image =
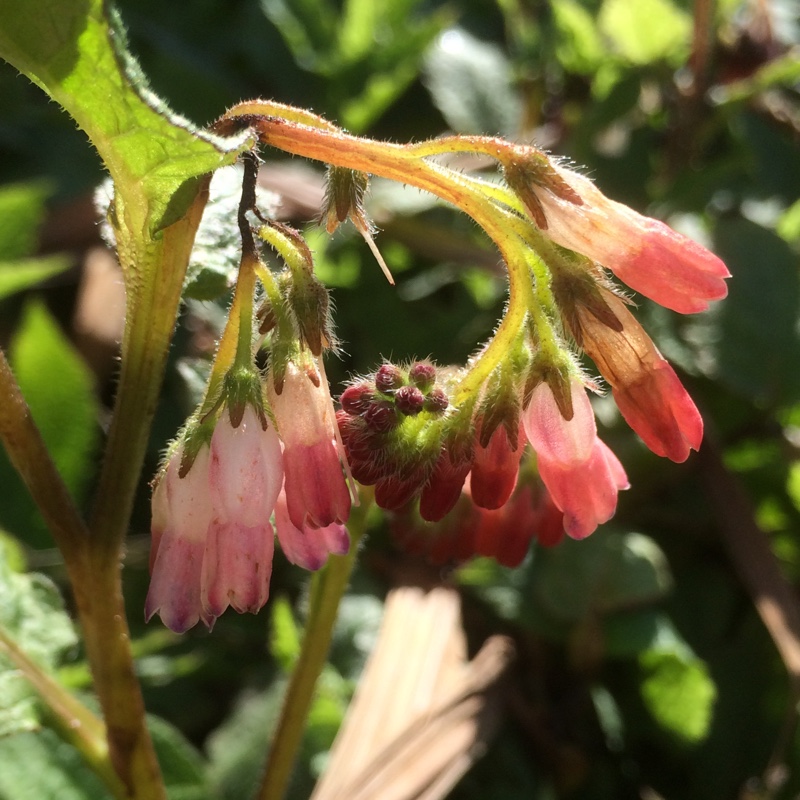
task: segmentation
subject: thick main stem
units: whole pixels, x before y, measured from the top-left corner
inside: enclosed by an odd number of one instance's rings
[[[159,766],[146,724],[144,703],[134,667],[121,583],[122,550],[157,401],[179,303],[183,277],[196,230],[207,196],[208,181],[199,186],[197,197],[186,216],[162,232],[158,240],[131,242],[125,229],[118,231],[119,253],[127,279],[128,299],[126,329],[122,350],[122,366],[115,407],[90,524],[90,535],[87,545],[87,574],[74,582],[76,601],[84,634],[86,650],[106,723],[111,761],[134,799],[153,800],[166,797]]]

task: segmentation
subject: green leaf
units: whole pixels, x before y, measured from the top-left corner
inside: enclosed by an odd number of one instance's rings
[[[427,56],[424,68],[425,82],[434,102],[445,118],[448,124],[456,133],[475,134],[501,134],[513,136],[519,132],[522,110],[520,98],[514,88],[510,63],[501,49],[494,45],[478,40],[461,28],[451,28],[442,34]]]
[[[262,769],[270,732],[278,716],[285,685],[281,680],[273,683],[265,692],[244,691],[229,718],[210,735],[206,747],[210,760],[208,774],[214,796],[224,800],[240,800],[254,795]]]
[[[704,662],[696,657],[682,645],[671,648],[652,649],[641,655],[639,661],[643,676],[641,691],[645,705],[658,723],[665,729],[687,743],[698,743],[707,736],[713,716],[713,709],[717,694],[715,685]]]
[[[587,9],[574,0],[553,0],[552,9],[558,36],[556,44],[556,53],[558,61],[565,70],[582,74],[591,74],[596,70],[606,56],[605,50],[594,19]]]
[[[93,377],[85,363],[66,338],[44,305],[39,300],[28,303],[22,322],[10,349],[10,360],[16,376],[34,418],[61,474],[72,493],[79,498],[87,486],[99,440],[98,415],[99,411],[94,391]]]
[[[0,261],[0,299],[36,285],[47,279],[64,271],[70,267],[70,262],[68,258],[61,256],[56,255],[48,257],[25,259],[17,261]]]
[[[44,214],[44,204],[49,192],[47,185],[38,181],[0,187],[0,262],[21,259],[31,254],[35,249],[38,229]]]
[[[129,228],[154,234],[182,216],[193,197],[189,180],[235,160],[243,144],[244,135],[234,142],[218,139],[196,130],[189,122],[171,113],[145,86],[143,78],[124,49],[124,34],[116,21],[113,28],[101,0],[6,0],[0,7],[0,55],[33,80],[70,113],[95,145],[118,187],[123,186],[127,196],[123,212]],[[115,51],[114,43],[123,44],[123,50]]]
[[[42,574],[17,572],[14,568],[19,559],[8,538],[4,537],[0,539],[0,628],[33,660],[46,669],[54,669],[66,653],[77,644],[76,632],[69,617],[64,610],[63,601],[55,585]],[[11,665],[0,649],[0,736],[37,729],[39,725],[40,715],[38,699],[24,675]]]
[[[301,646],[300,631],[295,621],[290,603],[285,597],[279,597],[271,603],[271,619],[270,652],[286,673],[290,673],[300,656]]]
[[[531,579],[535,601],[543,611],[555,619],[567,622],[582,621],[590,612],[604,614],[654,602],[664,596],[671,587],[671,578],[666,558],[656,543],[650,538],[638,533],[621,534],[602,530],[582,542],[566,540],[557,547],[539,552],[534,562]]]
[[[205,774],[205,765],[199,753],[173,725],[158,717],[148,716],[148,725],[161,768],[169,800],[208,800],[209,794],[208,783]]]
[[[0,740],[0,800],[20,800],[24,798],[71,800],[109,800],[110,796],[99,780],[84,762],[82,757],[76,749],[65,743],[51,730],[43,730],[35,733],[22,733]]]
[[[751,399],[764,404],[790,404],[800,399],[800,335],[797,324],[800,301],[800,279],[798,275],[796,257],[786,242],[773,232],[744,219],[722,219],[718,224],[715,236],[715,249],[725,261],[733,276],[729,283],[729,295],[718,309],[717,359],[720,376],[727,384]]]
[[[630,62],[643,65],[660,60],[665,60],[674,65],[683,64],[688,54],[692,27],[690,17],[668,0],[605,0],[599,14],[598,22],[601,30],[613,43],[617,51]]]

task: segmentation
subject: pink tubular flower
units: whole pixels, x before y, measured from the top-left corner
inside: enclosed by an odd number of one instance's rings
[[[347,521],[351,502],[344,476],[335,437],[335,413],[326,380],[317,374],[313,377],[289,363],[286,370],[282,392],[277,394],[271,381],[269,386],[270,402],[284,446],[285,490],[289,516],[295,528],[302,529],[306,526],[322,528]]]
[[[278,539],[285,556],[290,562],[312,571],[320,569],[325,563],[329,554],[344,555],[349,551],[350,542],[346,528],[337,522],[322,528],[311,528],[307,526],[299,530],[292,522],[289,516],[285,492],[280,492],[275,509],[275,523]]]
[[[593,532],[599,524],[608,520],[615,513],[618,490],[628,488],[627,477],[620,463],[604,443],[597,438],[595,421],[590,402],[579,380],[573,379],[571,387],[572,393],[573,417],[568,421],[562,417],[550,387],[543,381],[534,390],[529,404],[523,413],[523,424],[527,437],[537,454],[539,474],[553,501],[564,514],[564,527],[568,535],[577,539],[584,538]]]
[[[264,430],[254,411],[248,406],[238,427],[233,429],[226,413],[216,426],[211,442],[211,460],[209,476],[209,488],[215,516],[209,530],[206,556],[204,563],[201,595],[204,609],[212,617],[220,616],[230,603],[237,612],[256,611],[262,607],[268,598],[274,544],[272,527],[269,521],[281,486],[283,474],[279,439],[271,424]]]
[[[269,521],[283,477],[279,439],[273,427],[263,428],[255,412],[247,407],[238,428],[232,428],[227,412],[218,422],[209,447],[203,444],[186,476],[180,476],[183,445],[174,453],[153,494],[153,541],[151,559],[151,583],[145,606],[146,620],[159,613],[166,626],[177,632],[183,632],[201,620],[210,627],[229,605],[239,612],[259,610],[268,598],[273,552],[273,530]]]
[[[610,385],[617,405],[625,419],[653,452],[677,462],[685,462],[691,449],[699,449],[703,434],[703,423],[700,414],[672,368],[661,355],[649,337],[621,300],[610,292],[602,290],[604,300],[620,323],[620,330],[615,330],[604,325],[585,309],[578,310],[584,348]]]
[[[614,454],[600,439],[596,438],[589,458],[585,461],[568,468],[542,458],[538,460],[539,474],[553,501],[564,514],[563,521],[565,531],[571,538],[582,539],[591,534],[598,525],[609,520],[615,514],[618,491],[630,487],[624,469]]]
[[[179,472],[183,450],[180,446],[170,460],[166,471],[157,484],[152,499],[152,518],[151,581],[145,604],[145,617],[148,621],[155,613],[159,613],[165,625],[175,632],[184,632],[196,624],[201,617],[205,624],[211,625],[214,619],[204,612],[201,602],[201,578],[207,531],[212,519],[213,510],[208,490],[208,478],[210,459],[208,447],[202,447],[187,475],[181,479]]]
[[[471,495],[474,503],[481,508],[489,510],[498,509],[507,503],[513,492],[516,485],[524,442],[519,441],[516,450],[512,448],[505,425],[500,425],[492,434],[486,448],[482,447],[478,436],[475,446],[470,478]]]
[[[582,205],[575,204],[547,191],[539,191],[537,195],[544,209],[548,225],[546,234],[560,245],[583,254],[605,266],[630,287],[666,307],[681,313],[692,313],[706,309],[710,301],[719,300],[727,295],[725,280],[730,274],[723,262],[715,255],[694,241],[678,233],[660,221],[641,215],[624,205],[609,199],[587,178],[573,171],[556,167],[557,172],[582,199]]]

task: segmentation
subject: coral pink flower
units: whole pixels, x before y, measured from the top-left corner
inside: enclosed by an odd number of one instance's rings
[[[539,519],[538,503],[533,486],[528,484],[520,486],[504,506],[492,510],[476,507],[475,511],[478,517],[478,524],[474,540],[474,554],[493,558],[503,566],[516,567],[522,562],[537,531]],[[471,484],[472,492],[475,487]]]
[[[322,528],[305,527],[300,530],[293,524],[289,516],[285,493],[281,491],[275,509],[275,523],[278,539],[285,556],[290,562],[312,571],[320,569],[325,563],[329,554],[344,555],[349,551],[350,542],[346,528],[337,522]]]
[[[512,449],[505,425],[500,425],[492,434],[486,447],[481,447],[479,435],[475,444],[470,480],[470,492],[474,503],[483,509],[492,510],[504,506],[511,496],[516,485],[524,442],[518,441],[517,449]]]
[[[730,274],[723,262],[715,255],[694,241],[678,233],[660,221],[641,215],[624,205],[611,200],[601,193],[591,181],[575,172],[556,166],[559,174],[583,200],[580,206],[546,191],[539,191],[537,195],[544,209],[548,224],[547,235],[560,245],[583,254],[605,266],[630,287],[666,307],[682,313],[692,313],[706,309],[710,301],[719,300],[727,295],[725,280]]]
[[[590,402],[580,382],[575,378],[571,384],[572,392],[573,418],[566,421],[561,415],[552,392],[546,382],[540,383],[534,390],[529,404],[523,413],[523,424],[527,437],[537,453],[539,474],[553,501],[564,514],[564,527],[568,535],[577,539],[584,538],[593,532],[599,524],[610,519],[616,509],[618,490],[628,488],[627,477],[620,463],[604,443],[597,438],[595,421]]]
[[[612,329],[600,322],[586,309],[581,308],[577,311],[581,327],[581,338],[585,349],[610,385],[618,407],[626,420],[653,452],[677,462],[685,462],[691,449],[699,449],[703,434],[703,423],[699,412],[672,368],[661,355],[647,334],[619,298],[603,289],[604,300],[621,324],[619,330]]]
[[[202,446],[186,476],[179,476],[183,445],[175,451],[153,494],[153,539],[151,559],[151,583],[145,606],[146,619],[159,612],[166,626],[177,632],[183,632],[201,620],[208,626],[230,605],[240,612],[258,610],[268,598],[274,544],[272,527],[269,521],[283,478],[280,445],[275,431],[270,425],[264,430],[254,411],[248,407],[237,429],[231,426],[229,416],[225,413],[215,428],[210,446]]]
[[[335,436],[335,413],[326,380],[317,373],[311,375],[289,362],[286,371],[282,392],[277,394],[271,381],[269,385],[270,402],[284,446],[285,491],[289,515],[295,528],[302,529],[307,526],[323,528],[335,523],[344,523],[348,519],[351,501],[344,475]]]
[[[609,520],[616,511],[618,490],[629,488],[628,479],[621,464],[612,452],[600,439],[596,438],[589,459],[568,468],[540,457],[538,461],[539,474],[556,506],[563,512],[563,523],[565,531],[571,538],[582,539],[591,534],[598,525]]]

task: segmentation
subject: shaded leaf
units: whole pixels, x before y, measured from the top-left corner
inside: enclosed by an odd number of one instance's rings
[[[33,660],[46,669],[54,669],[66,653],[77,644],[76,632],[69,617],[64,610],[63,601],[57,588],[49,579],[39,573],[24,573],[16,570],[19,560],[16,548],[6,536],[0,539],[0,628]],[[38,697],[23,674],[13,667],[0,648],[0,736],[37,729],[40,719]]]
[[[83,761],[82,757],[76,749],[60,740],[53,731],[44,730],[34,733],[22,733],[0,740],[0,800],[20,800],[24,798],[57,798],[61,800],[107,800],[111,797],[99,780]]]
[[[722,219],[716,228],[715,247],[727,264],[733,276],[729,283],[729,296],[718,310],[719,330],[717,353],[719,373],[725,382],[751,399],[760,403],[792,403],[800,399],[800,372],[796,369],[800,359],[800,337],[797,326],[797,315],[800,304],[800,279],[798,275],[796,258],[787,243],[773,232],[744,219]]]
[[[625,0],[605,0],[601,9],[598,21],[601,30],[614,44],[617,50],[623,57],[636,64],[645,64],[662,59],[674,64],[682,64],[688,54],[691,32],[691,21],[688,15],[668,0],[639,0],[632,2]]]
[[[521,103],[518,94],[514,91],[510,64],[503,52],[496,46],[476,39],[463,29],[451,28],[442,34],[427,56],[424,68],[425,82],[434,102],[454,132],[469,134],[501,134],[514,136],[518,132],[521,121]]]
[[[82,358],[78,355],[44,305],[37,300],[28,304],[23,321],[11,346],[10,360],[16,376],[34,418],[61,474],[72,493],[79,497],[88,484],[99,439],[98,406],[94,392],[93,377]]]

